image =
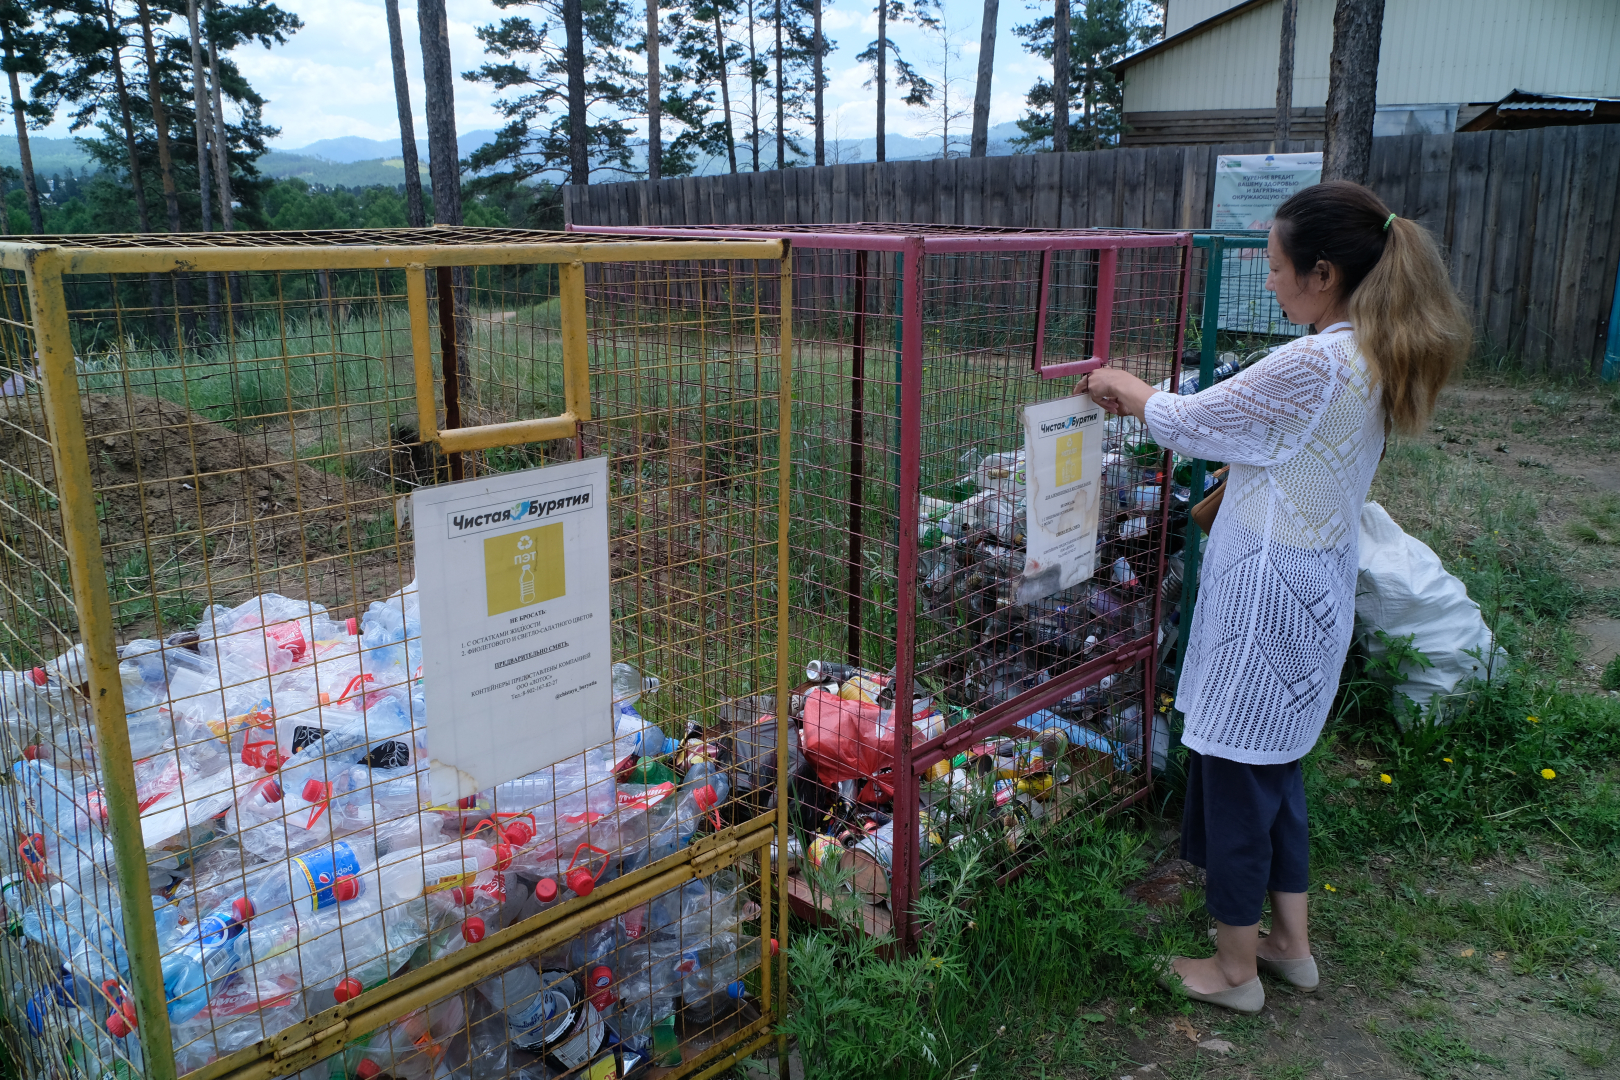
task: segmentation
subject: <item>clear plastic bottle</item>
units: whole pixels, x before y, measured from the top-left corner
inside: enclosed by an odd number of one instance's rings
[[[253,911],[247,897],[240,897],[216,908],[182,929],[168,944],[170,950],[161,963],[169,1018],[172,1023],[183,1023],[201,1011],[221,981],[242,965],[242,958],[235,945]]]

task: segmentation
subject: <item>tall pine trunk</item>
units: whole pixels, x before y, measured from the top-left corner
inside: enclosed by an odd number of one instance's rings
[[[824,111],[824,61],[825,45],[822,26],[823,0],[812,0],[814,51],[812,62],[813,91],[814,159],[815,166],[826,165]]]
[[[1338,0],[1333,11],[1333,51],[1327,61],[1327,125],[1322,142],[1322,180],[1351,180],[1367,183],[1367,167],[1372,164],[1372,118],[1379,104],[1379,48],[1383,43],[1383,0]]]
[[[648,179],[657,182],[661,177],[661,105],[659,39],[660,24],[659,13],[659,0],[647,0],[647,58],[648,136]]]
[[[410,101],[410,94],[398,0],[385,0],[396,103],[400,131],[408,223],[413,227],[423,227],[426,223],[419,164]]]
[[[785,132],[785,97],[782,13],[782,0],[775,0],[775,64],[776,86],[775,100],[776,110],[776,127],[777,169],[782,171],[786,167],[785,152],[786,141]]]
[[[213,228],[209,168],[209,134],[212,126],[209,116],[209,96],[203,68],[198,9],[198,0],[188,0],[187,12],[193,80],[194,134],[196,143],[201,225],[203,232],[211,232]],[[208,323],[210,335],[217,339],[220,335],[219,280],[217,273],[207,272],[206,277],[208,297]]]
[[[988,147],[988,126],[997,20],[999,4],[998,0],[984,0],[973,115],[973,124],[970,139],[970,157],[981,158],[986,156]]]
[[[566,38],[565,47],[565,60],[570,143],[570,184],[589,184],[589,143],[585,77],[585,50],[582,0],[563,0],[562,7]]]
[[[215,185],[218,194],[221,229],[227,232],[234,232],[234,212],[230,173],[229,137],[224,115],[219,72],[217,43],[210,30],[208,44],[213,131],[212,142]],[[242,299],[240,274],[226,273],[226,279],[231,303],[240,307]],[[208,12],[211,17],[215,11],[214,0],[208,0]]]
[[[887,9],[889,0],[878,0],[878,45],[876,79],[877,84],[876,119],[876,162],[886,162],[886,64],[888,48],[887,31]]]
[[[449,47],[447,21],[444,0],[420,0],[418,7],[419,33],[423,59],[424,92],[429,144],[429,164],[435,224],[455,225],[463,223],[459,186],[459,155],[455,122],[453,86],[454,76]]]
[[[1290,135],[1296,28],[1298,0],[1284,0],[1282,14],[1279,47],[1279,59],[1273,153],[1286,153]]]
[[[122,64],[122,49],[124,41],[120,24],[113,8],[113,0],[103,0],[102,14],[113,44],[110,53],[110,66],[113,74],[121,127],[123,132],[131,184],[140,230],[144,233],[153,232],[136,137],[128,86]],[[159,315],[163,306],[162,286],[157,274],[148,274],[149,301],[158,339],[167,341],[168,337],[166,322]]]
[[[18,142],[22,178],[28,205],[28,211],[33,233],[44,233],[42,216],[27,127],[27,116],[18,73],[13,66],[16,60],[9,36],[4,44],[5,57]]]
[[[718,72],[730,174],[738,173],[733,117],[731,109],[725,43],[723,31],[721,7],[717,1],[713,8]]]
[[[454,74],[449,46],[447,19],[444,0],[418,0],[419,37],[423,55],[424,94],[429,146],[429,162],[435,224],[457,226],[463,224],[459,182],[459,155],[455,122],[453,88]],[[461,396],[465,401],[471,398],[469,343],[471,328],[466,270],[457,266],[452,273],[451,291],[456,350],[455,362]]]
[[[160,173],[165,199],[169,233],[181,232],[177,187],[174,174],[172,152],[169,137],[169,117],[162,99],[162,89],[152,29],[148,0],[138,0],[137,8],[141,29],[148,80],[148,96],[156,133]],[[181,315],[183,332],[188,340],[195,340],[196,331],[190,275],[178,272],[172,275]]]
[[[1053,151],[1064,152],[1069,150],[1070,28],[1069,0],[1057,0],[1054,10],[1053,69]]]
[[[1322,175],[1324,180],[1341,179],[1365,184],[1369,169],[1385,0],[1337,0],[1333,22],[1333,42],[1330,60]]]
[[[754,0],[747,0],[747,11],[750,101],[750,138],[752,154],[752,166],[755,173],[760,172],[760,132],[759,85]]]

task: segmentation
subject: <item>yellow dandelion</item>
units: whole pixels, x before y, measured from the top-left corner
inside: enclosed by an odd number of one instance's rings
[[[1385,773],[1381,773],[1379,779],[1386,784],[1392,784],[1392,778],[1390,774]]]
[[[1334,885],[1328,883],[1324,883],[1323,887],[1326,892],[1332,893],[1338,891]]]
[[[1446,763],[1453,763],[1453,759],[1450,757],[1446,757],[1442,759]]]
[[[1527,722],[1534,724],[1539,724],[1541,718],[1531,715],[1526,717]]]
[[[1541,771],[1541,775],[1544,779],[1551,780],[1556,778],[1556,772],[1550,768],[1543,768]]]

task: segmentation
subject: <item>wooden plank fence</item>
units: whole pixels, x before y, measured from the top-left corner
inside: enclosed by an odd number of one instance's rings
[[[1514,357],[1526,366],[1571,374],[1596,373],[1602,361],[1620,254],[1620,124],[1526,130],[1388,137],[1375,140],[1370,184],[1397,212],[1430,227],[1448,254],[1454,282],[1476,312],[1483,348]],[[1046,228],[1111,227],[1173,229],[1208,227],[1216,155],[1267,153],[1270,143],[1216,146],[1149,146],[1076,153],[858,164],[564,188],[565,218],[571,223],[610,226],[891,222]],[[1321,149],[1318,142],[1294,142],[1291,153]]]

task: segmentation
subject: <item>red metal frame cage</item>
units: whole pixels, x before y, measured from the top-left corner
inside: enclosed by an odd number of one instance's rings
[[[1096,571],[1091,582],[1032,604],[1016,603],[1023,508],[992,493],[1003,465],[1021,479],[1022,405],[1073,395],[1072,378],[1111,362],[1151,382],[1172,386],[1179,377],[1191,266],[1192,235],[1090,229],[1062,232],[927,225],[857,225],[615,229],[652,236],[780,238],[791,243],[794,275],[795,435],[791,522],[793,658],[860,666],[915,694],[895,693],[876,730],[892,732],[892,768],[854,768],[827,820],[851,819],[893,790],[892,850],[877,850],[857,823],[844,832],[845,845],[887,861],[887,913],[875,904],[863,914],[868,931],[893,930],[901,950],[912,945],[913,907],[934,859],[960,844],[980,844],[1001,884],[1028,865],[1018,850],[1033,817],[1119,810],[1147,795],[1154,752],[1160,601],[1171,506],[1169,462],[1134,421],[1110,420]],[[791,893],[801,914],[821,915],[830,905],[802,880]],[[810,713],[824,717],[831,703],[810,682],[801,687]],[[812,814],[798,819],[807,828],[839,833]],[[805,728],[806,755],[816,758],[815,731]],[[971,508],[1000,505],[1000,518]]]

